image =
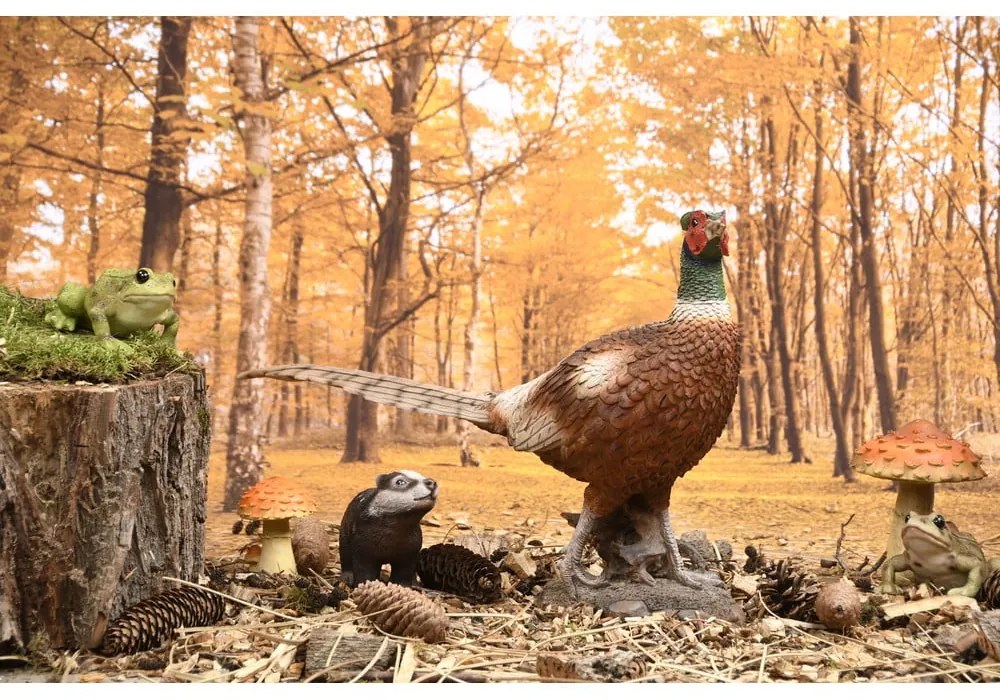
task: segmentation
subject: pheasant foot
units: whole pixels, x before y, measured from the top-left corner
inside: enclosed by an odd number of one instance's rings
[[[666,561],[662,569],[668,577],[691,588],[698,589],[703,588],[704,583],[688,573],[684,569],[676,538],[672,528],[668,510],[663,510],[661,518],[661,531],[667,546]]]
[[[589,508],[585,503],[580,514],[579,520],[572,536],[564,551],[563,560],[560,567],[560,577],[569,589],[575,590],[577,584],[592,588],[607,585],[608,581],[603,576],[595,576],[584,570],[582,563],[583,552],[593,530],[595,519]]]

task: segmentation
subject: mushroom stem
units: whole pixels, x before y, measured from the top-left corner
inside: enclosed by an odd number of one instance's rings
[[[933,511],[934,499],[934,483],[920,483],[909,481],[897,480],[898,493],[893,510],[893,515],[886,557],[887,562],[894,556],[903,552],[903,546],[901,538],[901,531],[904,524],[904,518],[909,512],[914,511],[921,514],[928,514]]]
[[[285,572],[293,574],[297,573],[291,541],[290,518],[266,519],[262,521],[262,547],[259,561],[255,569],[267,573],[276,573]]]

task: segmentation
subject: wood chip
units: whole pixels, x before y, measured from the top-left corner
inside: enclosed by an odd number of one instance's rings
[[[899,603],[884,605],[882,610],[887,620],[902,616],[923,612],[937,610],[947,604],[970,608],[974,611],[979,611],[979,606],[975,599],[970,597],[957,595],[942,595]]]

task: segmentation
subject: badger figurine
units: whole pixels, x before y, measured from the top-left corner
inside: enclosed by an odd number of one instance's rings
[[[436,505],[437,483],[414,471],[403,470],[379,475],[376,479],[376,487],[365,490],[355,496],[346,509],[340,525],[339,548],[343,581],[352,586],[379,578],[382,565],[387,563],[391,566],[390,582],[406,586],[414,585],[422,537],[420,519]]]

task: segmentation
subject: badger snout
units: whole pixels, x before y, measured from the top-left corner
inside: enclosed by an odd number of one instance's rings
[[[427,492],[420,496],[414,498],[414,500],[432,500],[436,499],[437,483],[432,479],[428,478],[424,478],[421,483]]]

